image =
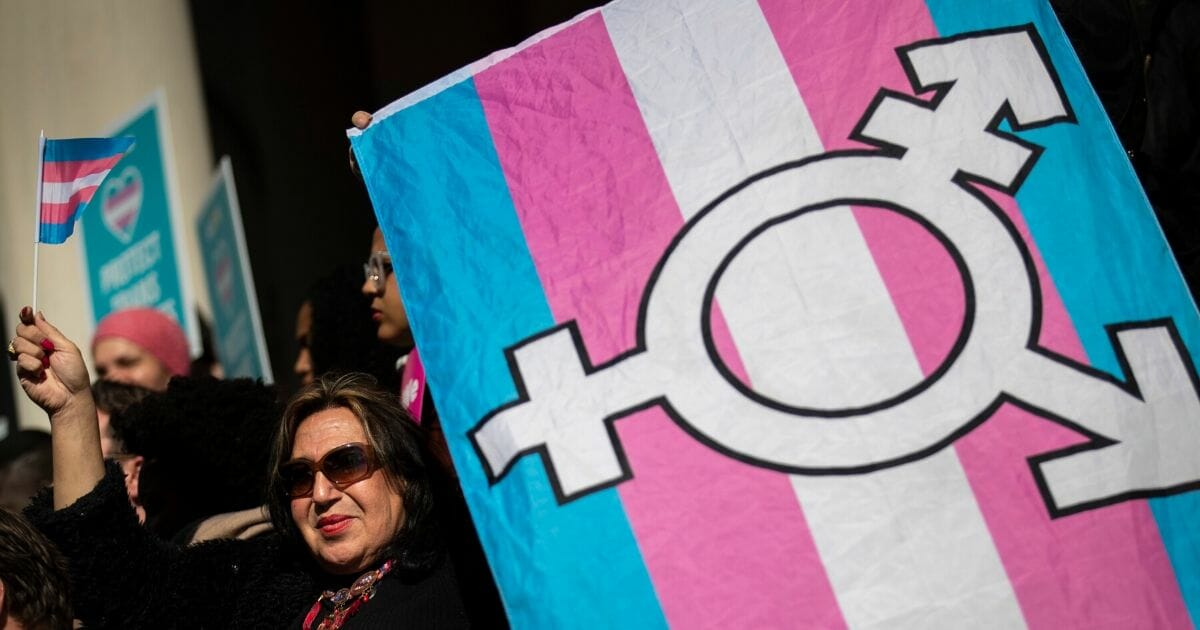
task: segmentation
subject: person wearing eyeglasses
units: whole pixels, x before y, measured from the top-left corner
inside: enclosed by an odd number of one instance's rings
[[[380,340],[408,351],[414,347],[414,341],[404,306],[393,271],[391,258],[381,227],[376,227],[373,233],[368,261],[364,265],[365,278],[362,287],[363,294],[372,298],[373,319],[378,324],[377,335]],[[374,119],[370,113],[363,111],[356,111],[351,118],[352,126],[360,130],[365,130]],[[350,168],[353,173],[360,175],[353,149],[349,153]]]
[[[371,250],[368,260],[364,265],[364,281],[362,285],[362,293],[372,298],[371,304],[372,318],[377,326],[377,336],[381,341],[410,351],[413,346],[413,338],[408,319],[393,270],[392,263],[382,231],[377,227],[372,235]]]
[[[469,628],[469,612],[437,534],[432,471],[424,461],[420,426],[410,420],[391,394],[373,388],[368,376],[323,377],[300,391],[287,406],[272,448],[267,503],[276,532],[248,540],[220,540],[184,547],[165,543],[138,525],[126,496],[120,468],[101,457],[99,430],[87,370],[78,348],[45,318],[25,308],[8,351],[24,391],[50,418],[55,463],[53,488],[41,494],[26,514],[67,556],[76,592],[76,615],[87,627],[342,628]]]
[[[401,403],[415,419],[429,430],[434,441],[440,445],[434,449],[441,463],[448,471],[452,469],[436,414],[431,404],[425,405],[428,396],[424,375],[424,369],[415,344],[405,308],[399,290],[390,255],[381,229],[377,227],[374,231],[368,261],[363,265],[364,277],[361,292],[371,298],[371,316],[376,326],[376,336],[382,342],[397,349],[402,353],[395,365],[398,374]]]
[[[383,342],[376,336],[377,326],[372,320],[371,298],[363,295],[360,289],[363,279],[363,272],[360,266],[338,265],[312,283],[305,294],[305,300],[297,315],[296,335],[298,351],[294,371],[304,384],[327,372],[364,372],[373,376],[388,389],[393,389],[397,379],[396,368],[397,361],[407,350]]]

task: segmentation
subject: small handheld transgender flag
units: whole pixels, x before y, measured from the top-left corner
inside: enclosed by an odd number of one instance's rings
[[[62,244],[73,232],[75,223],[101,184],[115,165],[134,144],[134,138],[126,136],[113,138],[42,139],[39,191],[37,243]]]
[[[134,137],[57,139],[46,139],[43,134],[39,140],[39,178],[37,192],[37,218],[35,230],[34,285],[33,306],[37,304],[37,243],[61,244],[73,233],[75,223],[112,169],[134,145]]]

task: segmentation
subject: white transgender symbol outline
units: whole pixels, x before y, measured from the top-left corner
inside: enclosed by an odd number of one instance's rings
[[[865,473],[922,459],[955,442],[1007,401],[1088,436],[1091,442],[1029,459],[1050,515],[1057,517],[1133,498],[1164,495],[1200,487],[1200,398],[1195,369],[1171,319],[1115,324],[1108,327],[1126,382],[1037,346],[1042,296],[1030,253],[1006,215],[972,184],[983,184],[1015,195],[1043,149],[998,129],[1005,119],[1015,131],[1075,121],[1037,30],[1027,25],[914,43],[897,51],[917,92],[937,91],[929,102],[881,89],[853,135],[878,149],[834,152],[777,167],[745,180],[701,211],[675,236],[645,290],[640,313],[638,346],[603,366],[591,366],[574,322],[545,331],[507,350],[520,398],[486,416],[469,434],[494,484],[525,454],[540,453],[560,504],[632,478],[612,422],[640,409],[660,404],[682,428],[710,447],[747,463],[794,474],[844,475]],[[952,350],[937,371],[899,395],[851,408],[822,409],[791,406],[750,389],[725,366],[715,348],[709,319],[717,285],[733,259],[762,234],[781,223],[838,206],[868,206],[902,213],[936,236],[958,266],[967,300],[964,324]],[[765,186],[797,192],[786,207],[762,204]],[[980,74],[980,59],[991,66]]]

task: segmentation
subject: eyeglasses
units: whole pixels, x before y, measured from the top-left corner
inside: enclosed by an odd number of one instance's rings
[[[387,277],[393,272],[393,268],[389,254],[383,251],[375,251],[370,256],[368,260],[363,266],[365,280],[372,282],[374,288],[378,293],[384,290]]]
[[[315,476],[318,470],[340,490],[344,490],[347,486],[367,478],[378,468],[374,455],[367,445],[359,443],[351,443],[334,448],[321,457],[316,463],[302,459],[289,461],[281,465],[278,472],[285,492],[292,499],[310,496],[315,484]]]

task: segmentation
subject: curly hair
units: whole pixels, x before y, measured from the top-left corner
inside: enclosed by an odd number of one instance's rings
[[[441,551],[434,524],[434,488],[422,451],[424,442],[422,430],[392,394],[379,389],[376,380],[368,374],[352,373],[344,375],[325,375],[300,390],[287,405],[272,448],[268,492],[268,506],[274,529],[290,543],[300,545],[302,540],[290,510],[291,500],[278,473],[279,468],[291,458],[297,432],[302,422],[314,414],[328,409],[341,408],[349,410],[361,422],[368,444],[374,452],[392,490],[402,495],[405,518],[385,553],[396,560],[398,570],[423,571],[432,567]]]
[[[96,380],[91,386],[93,398],[98,409],[114,415],[118,415],[153,392],[140,386],[105,380]]]
[[[147,513],[147,525],[161,537],[171,538],[196,520],[216,514],[251,508],[262,504],[266,492],[268,451],[279,421],[281,407],[273,389],[250,379],[219,380],[211,377],[175,377],[165,392],[151,394],[111,420],[114,432],[129,453],[144,456],[146,461],[139,476],[139,497]]]
[[[3,584],[3,604],[9,614],[26,628],[53,630],[64,630],[72,628],[72,615],[69,594],[69,577],[65,561],[56,548],[21,516],[5,508],[0,508],[0,580]]]
[[[108,436],[102,434],[102,439],[111,437],[112,445],[105,455],[126,454],[125,446],[117,434],[116,425],[122,425],[121,416],[131,407],[153,393],[152,390],[135,385],[104,380],[98,380],[92,383],[91,390],[98,411],[109,414]]]

